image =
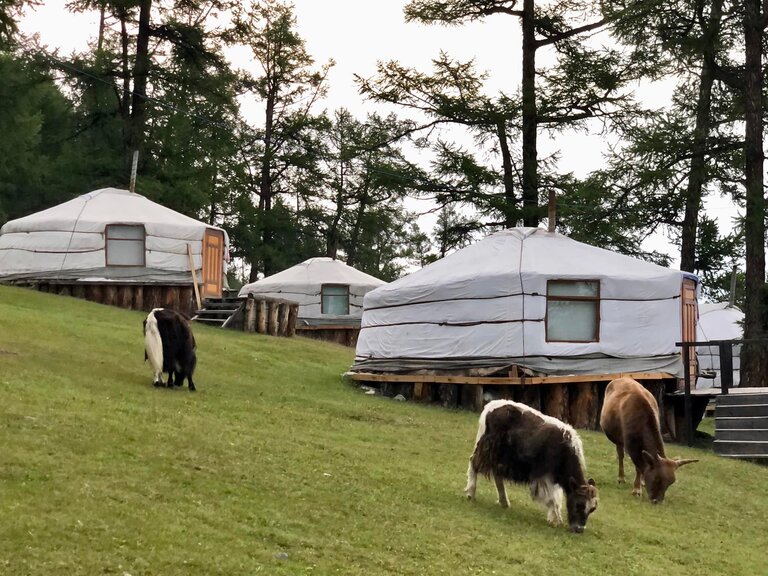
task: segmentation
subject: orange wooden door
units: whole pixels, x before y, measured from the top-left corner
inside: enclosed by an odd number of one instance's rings
[[[698,313],[696,291],[696,284],[694,280],[685,277],[682,287],[682,342],[695,342],[697,333],[697,323]],[[695,382],[697,374],[696,348],[692,346],[689,349],[689,361],[692,383]]]
[[[207,229],[203,241],[202,264],[202,281],[203,285],[202,294],[203,298],[214,297],[222,297],[223,275],[224,237],[222,231],[210,229]]]

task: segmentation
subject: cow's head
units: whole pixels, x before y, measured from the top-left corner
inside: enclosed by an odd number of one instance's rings
[[[655,504],[663,501],[667,490],[676,480],[675,475],[676,470],[681,466],[698,461],[697,459],[670,459],[657,454],[654,456],[644,450],[642,454],[645,467],[643,471],[643,478],[647,494],[650,502]]]
[[[578,533],[583,533],[589,515],[597,509],[598,503],[598,495],[595,483],[592,477],[588,479],[587,484],[581,485],[572,477],[570,479],[570,492],[567,496],[566,501],[569,527],[571,531]]]

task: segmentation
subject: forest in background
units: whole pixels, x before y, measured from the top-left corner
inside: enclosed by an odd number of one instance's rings
[[[357,78],[360,96],[388,111],[356,117],[346,108],[327,111],[321,107],[333,61],[316,62],[299,33],[293,5],[277,0],[256,0],[248,4],[225,0],[70,0],[68,10],[100,14],[86,51],[65,55],[46,45],[46,38],[25,37],[18,30],[19,19],[37,0],[0,0],[0,224],[103,186],[128,187],[132,151],[139,150],[139,192],[164,205],[228,230],[234,259],[244,265],[232,271],[232,282],[255,280],[317,255],[341,258],[350,265],[388,281],[401,276],[407,266],[421,266],[496,230],[517,225],[536,226],[546,219],[548,194],[557,194],[557,230],[583,242],[669,266],[669,255],[644,249],[646,238],[662,232],[677,249],[681,268],[701,276],[704,295],[713,300],[727,299],[733,266],[739,265],[736,300],[746,311],[745,335],[756,338],[766,333],[763,132],[766,9],[759,0],[549,0],[410,0],[403,11],[406,21],[451,26],[490,19],[505,19],[522,39],[509,64],[520,68],[521,84],[495,94],[486,89],[487,72],[438,48],[430,69],[416,69],[389,59],[383,45],[376,74]],[[582,178],[557,171],[557,155],[540,154],[537,138],[575,130],[597,131],[618,144],[610,149],[602,166]],[[638,82],[673,81],[674,95],[663,110],[649,110],[633,94]],[[738,207],[741,218],[725,231],[703,208],[706,197],[722,195]],[[439,215],[434,230],[421,230],[407,206],[408,198],[429,199]],[[236,67],[225,55],[233,47],[247,48],[254,66],[248,71]],[[766,375],[766,360],[760,355],[751,369]],[[244,103],[259,115],[244,115]]]

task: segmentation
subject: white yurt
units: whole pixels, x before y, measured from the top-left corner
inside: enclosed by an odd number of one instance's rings
[[[191,286],[193,268],[205,296],[221,296],[223,281],[223,263],[228,254],[229,241],[226,232],[220,228],[203,223],[151,201],[142,195],[115,188],[104,188],[80,196],[56,206],[25,217],[7,222],[0,230],[0,282],[27,283],[45,281],[60,283],[185,284]]]
[[[353,268],[338,260],[326,257],[316,257],[307,260],[285,270],[252,283],[244,285],[239,292],[240,298],[250,294],[293,301],[299,303],[298,318],[298,325],[322,325],[358,323],[362,314],[363,298],[369,291],[386,284],[382,280]]]
[[[683,368],[678,341],[693,341],[695,334],[697,277],[575,241],[563,235],[538,228],[516,228],[501,231],[366,295],[353,371],[390,373],[420,370],[456,370],[481,369],[488,373],[515,365],[541,375],[611,374],[625,372],[663,372],[682,378]]]
[[[732,306],[726,302],[717,303],[699,303],[699,320],[697,326],[697,341],[704,342],[719,340],[739,340],[743,338],[743,328],[744,314],[738,307]],[[699,346],[697,350],[700,376],[696,384],[697,388],[720,387],[721,383],[719,346]],[[738,387],[740,379],[740,345],[732,345],[733,360],[733,385]],[[703,376],[713,376],[713,378],[700,377]]]

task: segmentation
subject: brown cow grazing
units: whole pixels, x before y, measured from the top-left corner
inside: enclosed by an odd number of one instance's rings
[[[583,533],[589,515],[597,509],[598,495],[594,480],[586,478],[584,454],[581,439],[572,427],[554,418],[545,415],[525,405],[506,400],[494,400],[486,405],[480,417],[474,450],[469,462],[465,492],[471,501],[475,498],[477,475],[482,474],[494,478],[501,506],[507,508],[509,504],[504,481],[528,484],[532,498],[547,508],[549,524],[562,525],[562,500],[565,493],[568,523],[572,532]]]
[[[600,419],[600,424],[608,439],[616,445],[619,468],[618,482],[625,483],[623,460],[625,449],[635,466],[636,474],[632,493],[638,496],[642,494],[643,483],[650,500],[653,504],[662,502],[668,487],[676,481],[675,472],[680,466],[699,461],[694,459],[683,460],[666,458],[664,444],[661,436],[658,404],[653,395],[638,382],[627,376],[611,381],[607,387]]]

